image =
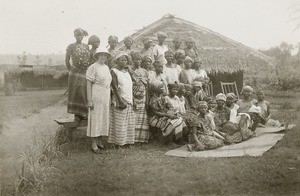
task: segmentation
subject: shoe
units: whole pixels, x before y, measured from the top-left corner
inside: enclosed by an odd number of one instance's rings
[[[102,154],[101,150],[98,148],[97,150],[91,149],[94,154]]]

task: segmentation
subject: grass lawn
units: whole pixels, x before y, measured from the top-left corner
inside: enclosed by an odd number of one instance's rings
[[[156,142],[141,146],[137,146],[133,149],[128,148],[123,150],[110,149],[101,155],[95,155],[90,152],[90,141],[84,136],[85,131],[78,132],[75,141],[65,145],[64,151],[67,155],[60,158],[56,165],[56,174],[49,178],[44,187],[42,194],[56,195],[298,195],[300,192],[300,134],[299,125],[286,133],[284,138],[270,150],[260,157],[216,158],[182,158],[166,156],[164,154],[168,148]],[[280,110],[275,111],[272,117],[295,123],[300,120],[299,114],[299,109],[295,110],[280,108]],[[276,98],[266,97],[272,103],[282,103],[290,101],[293,108],[299,108],[299,98]]]

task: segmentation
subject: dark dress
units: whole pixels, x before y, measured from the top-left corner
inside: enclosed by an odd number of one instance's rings
[[[87,69],[90,64],[90,54],[88,45],[83,43],[78,44],[74,43],[67,46],[67,51],[71,56],[72,64],[69,75],[68,82],[68,103],[67,112],[73,114],[84,117],[86,117],[88,113],[87,98],[87,83],[85,78]]]

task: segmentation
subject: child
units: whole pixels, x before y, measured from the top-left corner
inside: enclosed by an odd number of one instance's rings
[[[180,102],[179,113],[185,114],[186,112],[186,98],[183,96],[186,94],[185,87],[183,83],[179,83],[178,86],[178,91],[177,95],[179,99]]]
[[[127,65],[128,61],[128,56],[125,52],[120,52],[116,57],[116,68],[111,69],[112,80],[112,84],[114,95],[116,96],[117,104],[111,108],[111,115],[110,128],[108,140],[109,143],[113,143],[119,147],[128,144],[134,144],[135,138],[135,117],[133,109],[133,95],[132,88],[133,90],[132,80],[130,74],[129,74]]]
[[[168,85],[166,76],[163,73],[163,66],[161,62],[157,61],[156,60],[153,64],[155,70],[154,71],[150,71],[149,74],[149,83],[156,83],[158,81],[163,83],[164,85],[165,90],[165,94],[168,94]]]
[[[258,103],[256,104],[261,107],[261,111],[259,121],[260,124],[261,122],[261,125],[269,127],[280,127],[282,124],[277,120],[271,119],[270,108],[270,104],[269,102],[264,100],[265,97],[264,92],[263,90],[258,90],[256,94]]]
[[[191,70],[191,66],[193,63],[194,62],[193,59],[188,56],[187,56],[184,61],[185,69],[184,69],[180,72],[179,79],[180,82],[186,84],[192,84],[193,80],[194,82],[195,76],[195,75],[192,69]]]
[[[192,124],[192,132],[190,135],[189,140],[190,144],[186,145],[190,151],[199,151],[218,148],[223,146],[224,145],[223,138],[218,135],[216,135],[214,131],[215,129],[213,121],[213,118],[209,117],[207,114],[207,110],[208,106],[206,102],[204,101],[200,101],[197,106],[198,115],[193,119]]]
[[[182,53],[185,54],[184,50],[181,49],[182,41],[180,38],[174,38],[173,42],[174,44],[174,53],[180,52],[184,52]]]
[[[184,62],[186,55],[185,57],[185,52],[183,51],[179,51],[175,52],[175,53],[174,57],[177,65],[180,66],[181,69],[184,69]]]
[[[82,42],[84,36],[88,36],[88,34],[84,29],[79,28],[74,30],[74,35],[76,42],[69,45],[66,50],[66,54],[65,61],[67,68],[69,72],[68,83],[68,101],[67,112],[75,115],[75,120],[77,121],[86,120],[88,113],[87,92],[86,75],[86,71],[90,64],[90,54],[88,45],[83,43]],[[72,67],[70,62],[72,58]]]
[[[154,70],[154,66],[152,65],[152,61],[153,62],[151,57],[147,55],[143,56],[141,64],[141,67],[149,72]]]
[[[108,39],[108,43],[109,45],[108,51],[111,55],[111,56],[108,60],[108,64],[110,67],[111,68],[115,66],[113,60],[114,60],[116,56],[119,52],[120,51],[116,50],[116,47],[118,43],[118,38],[119,37],[115,36],[110,35]]]
[[[149,130],[148,118],[146,108],[146,104],[148,105],[147,99],[148,95],[147,90],[148,92],[148,82],[149,72],[144,69],[140,67],[141,59],[141,55],[138,53],[134,53],[130,56],[132,56],[133,65],[132,72],[132,77],[136,80],[133,84],[133,94],[135,110],[135,142],[141,142],[143,143],[148,142],[149,136]]]
[[[131,55],[133,52],[132,48],[131,48],[133,44],[133,40],[130,36],[126,36],[124,39],[124,44],[125,48],[124,48],[123,52],[127,53],[128,57],[129,57],[129,61],[128,64],[131,65],[132,65],[132,62]]]
[[[158,40],[158,44],[154,46],[153,50],[154,60],[157,61],[161,62],[163,65],[167,63],[164,55],[167,50],[168,52],[168,46],[164,45],[165,40],[167,36],[164,32],[159,32],[157,35]]]
[[[148,37],[147,37],[145,38],[144,38],[142,42],[144,46],[144,48],[140,51],[142,58],[146,55],[149,55],[147,56],[151,57],[152,62],[154,58],[153,53],[153,49],[151,48],[152,44],[152,40]]]
[[[150,100],[149,109],[150,120],[149,123],[151,127],[159,128],[162,132],[162,134],[166,143],[172,147],[174,147],[174,141],[178,141],[182,136],[182,131],[184,123],[182,118],[177,116],[172,107],[167,102],[163,94],[164,94],[164,84],[158,81],[156,82],[151,84],[151,89],[154,93]]]
[[[185,93],[184,96],[186,100],[186,110],[196,110],[196,101],[195,97],[192,92],[192,86],[188,84],[184,84],[185,89]]]
[[[164,71],[165,76],[166,74],[167,79],[167,83],[170,84],[179,83],[179,75],[181,71],[181,67],[180,66],[173,63],[173,60],[174,56],[173,52],[169,51],[168,50],[165,54],[165,59],[166,57],[167,63],[165,64]]]
[[[186,41],[185,55],[191,57],[193,59],[197,58],[198,56],[198,52],[196,48],[195,41],[192,37],[189,37]]]
[[[203,90],[202,87],[202,83],[199,81],[194,81],[192,84],[192,92],[195,97],[196,103],[200,102],[198,101],[203,101],[206,96],[206,94]]]
[[[90,50],[91,60],[90,64],[92,64],[96,62],[98,60],[94,58],[94,53],[95,55],[96,51],[100,44],[100,40],[98,36],[94,35],[93,34],[90,38],[89,36],[88,45],[90,45],[93,47]]]
[[[110,98],[110,87],[112,79],[108,66],[104,64],[110,54],[107,51],[103,50],[95,53],[94,58],[98,60],[88,68],[86,73],[87,83],[87,97],[89,109],[89,114],[87,130],[87,136],[92,138],[92,151],[97,154],[101,153],[99,148],[104,148],[101,138],[103,136],[108,136],[109,126],[109,120]]]

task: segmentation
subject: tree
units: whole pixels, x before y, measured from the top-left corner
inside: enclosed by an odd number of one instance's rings
[[[36,60],[33,62],[37,65],[40,65],[41,61],[40,56],[38,55],[36,55]]]
[[[24,51],[22,55],[22,57],[18,56],[17,55],[18,64],[21,65],[21,66],[26,64],[27,60],[27,55],[25,51]]]

